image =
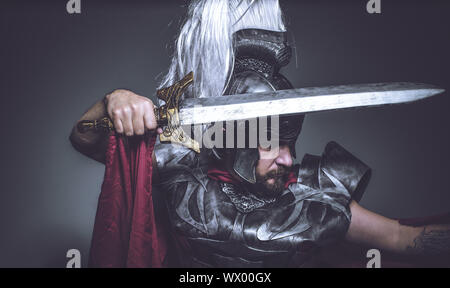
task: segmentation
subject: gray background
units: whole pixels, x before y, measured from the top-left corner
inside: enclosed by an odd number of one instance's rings
[[[1,143],[0,244],[0,267],[65,267],[65,252],[71,248],[79,249],[86,265],[96,206],[105,167],[79,154],[71,147],[68,138],[72,125],[89,106],[115,88],[127,88],[143,95],[153,96],[157,84],[156,77],[167,70],[173,40],[185,10],[184,1],[102,1],[82,0],[82,15],[68,15],[65,9],[66,1],[0,1],[0,75],[2,139]],[[365,10],[366,1],[316,1],[282,1],[298,57],[283,71],[296,87],[372,82],[403,81],[425,82],[442,86],[450,91],[450,62],[449,17],[450,5],[449,1],[404,1],[382,0],[382,15],[368,15]],[[399,106],[318,114],[308,117],[297,147],[300,159],[304,153],[320,154],[328,141],[335,140],[373,168],[372,179],[361,202],[363,206],[389,217],[416,217],[450,210],[449,175],[450,146],[448,112],[450,102],[448,92],[430,100]]]

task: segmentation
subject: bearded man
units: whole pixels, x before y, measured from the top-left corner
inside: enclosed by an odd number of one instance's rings
[[[299,165],[293,165],[296,141],[300,133],[304,115],[280,116],[278,131],[264,131],[279,138],[279,145],[275,147],[220,148],[204,149],[198,154],[183,146],[156,142],[154,154],[155,174],[165,202],[154,205],[165,205],[170,224],[171,238],[176,248],[175,265],[185,267],[302,267],[311,265],[311,261],[320,249],[342,240],[407,255],[432,255],[450,252],[450,227],[446,225],[407,226],[364,209],[358,203],[370,176],[370,168],[335,142],[329,142],[321,156],[305,155]],[[174,84],[190,71],[194,71],[194,85],[184,93],[186,98],[204,98],[223,95],[263,92],[293,88],[279,70],[289,62],[291,54],[278,0],[251,0],[195,0],[190,3],[187,17],[177,39],[175,54],[167,74],[161,83],[161,88]],[[143,135],[152,129],[162,134],[162,129],[158,127],[154,111],[154,105],[150,99],[127,90],[116,90],[88,110],[79,121],[92,120],[107,116],[113,121],[116,132],[129,137]],[[104,162],[107,137],[99,132],[80,133],[75,125],[71,137],[73,147],[91,158]]]

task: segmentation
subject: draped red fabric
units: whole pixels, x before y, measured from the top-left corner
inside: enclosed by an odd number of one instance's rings
[[[226,171],[224,167],[216,166],[217,167],[211,166],[209,166],[207,174],[210,179],[211,179],[222,182],[235,184],[239,184],[239,180],[238,182],[228,171]]]
[[[152,195],[152,154],[155,142],[155,135],[148,135],[139,137],[125,138],[112,134],[109,138],[109,142],[106,154],[106,166],[104,178],[99,198],[92,239],[89,262],[89,267],[133,267],[137,268],[146,267],[163,267],[167,249],[165,238],[155,219]]]

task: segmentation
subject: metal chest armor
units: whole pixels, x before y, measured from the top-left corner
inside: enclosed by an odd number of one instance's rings
[[[160,180],[159,190],[164,201],[155,205],[165,205],[169,216],[173,239],[177,248],[177,260],[175,266],[191,267],[299,267],[307,265],[316,250],[344,237],[351,219],[349,204],[351,200],[362,192],[370,174],[367,166],[336,143],[330,142],[321,156],[306,155],[299,166],[295,167],[298,172],[298,183],[291,184],[275,202],[263,201],[246,192],[244,187],[213,180],[207,177],[208,163],[212,156],[208,151],[198,154],[184,147],[157,143],[155,152]]]
[[[259,199],[247,190],[245,185],[236,185],[213,180],[207,177],[208,167],[214,157],[213,151],[204,149],[198,154],[182,146],[156,143],[155,152],[160,180],[159,190],[166,206],[174,242],[177,249],[175,266],[188,267],[299,267],[307,265],[316,250],[321,247],[344,237],[349,225],[351,217],[348,205],[354,195],[363,190],[365,181],[368,177],[369,168],[336,143],[332,142],[327,145],[322,156],[306,155],[300,165],[295,168],[298,173],[297,183],[292,184],[274,201]],[[285,34],[252,29],[237,32],[235,45],[237,48],[235,68],[226,92],[233,94],[291,88],[290,84],[278,71],[290,59],[290,50],[285,43]],[[253,149],[243,149],[243,154],[235,156],[242,162],[240,169],[252,169],[258,160],[246,154]]]

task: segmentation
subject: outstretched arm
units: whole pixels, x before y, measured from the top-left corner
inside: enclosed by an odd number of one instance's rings
[[[378,248],[388,251],[407,255],[424,256],[435,256],[450,255],[450,225],[430,225],[415,227],[402,225],[397,221],[372,212],[362,207],[353,200],[350,206],[352,217],[351,222],[346,238],[350,242]]]

